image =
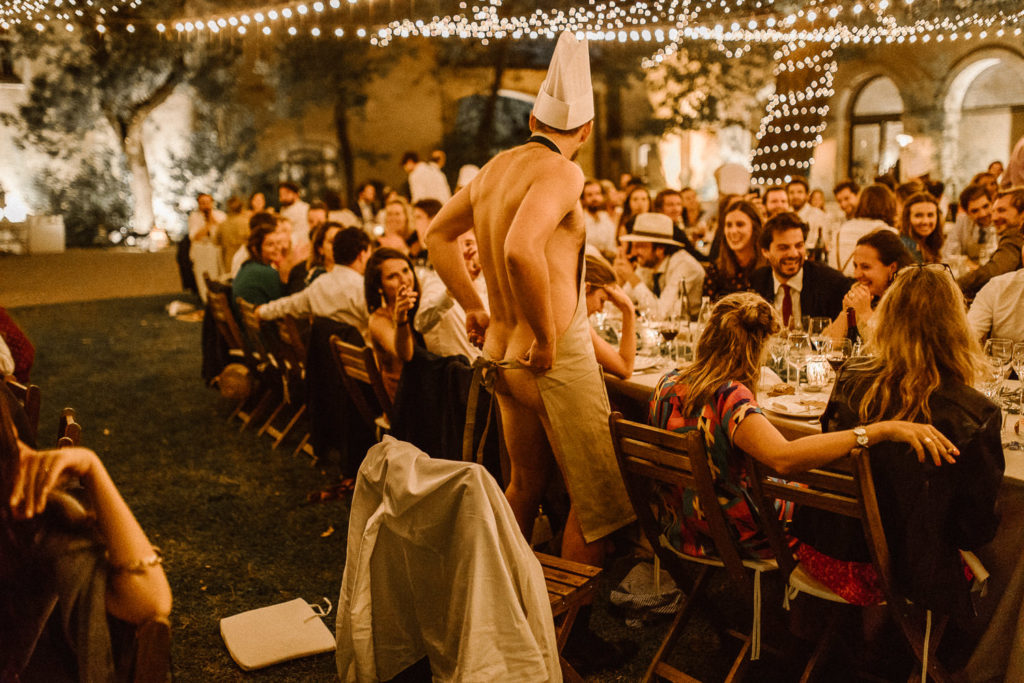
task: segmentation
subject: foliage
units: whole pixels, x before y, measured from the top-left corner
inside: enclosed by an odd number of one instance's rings
[[[327,187],[351,199],[356,181],[354,174],[355,157],[373,155],[374,141],[352,140],[349,133],[349,117],[362,115],[362,110],[367,101],[367,87],[376,78],[384,76],[402,56],[404,49],[401,44],[393,44],[386,49],[368,48],[364,40],[348,35],[344,37],[318,38],[310,36],[301,36],[278,43],[272,72],[280,113],[288,117],[299,117],[311,106],[331,106],[337,135],[342,187]]]
[[[756,129],[767,99],[774,87],[771,56],[766,46],[752,46],[749,52],[740,58],[730,59],[712,44],[687,44],[647,72],[645,84],[657,123],[663,132],[698,129],[718,129],[737,124],[749,129]]]
[[[17,55],[31,59],[34,76],[29,85],[27,97],[16,116],[6,116],[3,122],[19,131],[19,145],[41,151],[50,157],[43,178],[59,173],[77,178],[96,170],[95,153],[116,155],[112,167],[128,169],[129,184],[110,181],[119,191],[114,195],[103,193],[103,200],[87,191],[89,183],[73,183],[58,193],[45,193],[55,204],[45,207],[48,211],[90,217],[109,226],[133,218],[136,230],[146,232],[153,224],[153,189],[143,141],[143,126],[149,114],[182,85],[195,79],[201,80],[232,64],[238,53],[230,47],[197,45],[168,40],[155,30],[153,18],[171,16],[181,11],[180,0],[150,0],[136,8],[125,7],[116,16],[109,14],[103,32],[95,30],[96,10],[81,10],[74,32],[67,32],[57,25],[41,32],[21,30],[14,45]],[[230,158],[216,160],[221,167],[233,163]],[[77,194],[71,190],[76,187],[83,191]]]
[[[202,105],[194,108],[190,135],[183,150],[171,155],[171,186],[167,188],[172,196],[192,198],[201,192],[210,192],[217,188],[252,188],[257,184],[258,174],[251,164],[265,121],[256,115],[255,108],[247,98],[233,62],[222,62],[195,74],[189,80],[189,92],[194,101]]]
[[[91,154],[79,155],[72,164],[66,164],[61,167],[63,172],[61,176],[40,175],[35,178],[35,191],[52,213],[63,215],[67,246],[87,246],[107,244],[106,236],[109,231],[116,230],[128,225],[131,215],[129,198],[128,173],[118,157],[101,148],[92,150]]]

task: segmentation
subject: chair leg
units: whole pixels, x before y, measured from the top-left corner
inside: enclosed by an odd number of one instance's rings
[[[274,409],[270,415],[257,432],[257,436],[262,436],[270,428],[280,412],[285,407],[286,403],[282,400]]]
[[[945,683],[953,678],[936,657],[936,651],[948,621],[948,616],[936,617],[936,623],[932,628],[929,639],[928,654],[928,677],[937,683]],[[910,623],[908,616],[893,614],[920,665],[923,666],[924,656],[924,629],[920,629],[914,624]],[[917,675],[913,675],[914,680],[920,679]]]
[[[703,566],[694,582],[689,595],[685,598],[685,602],[677,612],[669,629],[646,672],[642,680],[645,683],[654,680],[655,676],[662,676],[674,680],[696,680],[684,674],[662,660],[669,655],[681,636],[697,601],[701,599],[703,595],[704,585],[711,570],[711,566]]]
[[[830,616],[824,632],[818,642],[805,668],[799,683],[810,683],[813,679],[816,667],[827,656],[835,637],[839,616],[834,610]]]
[[[305,412],[306,407],[303,403],[280,432],[280,434],[273,444],[272,448],[275,450],[288,435]]]
[[[300,452],[304,452],[315,460],[315,455],[310,444],[310,433],[307,431],[303,436],[297,447],[292,453],[293,458],[297,456]]]
[[[239,432],[243,431],[251,424],[255,424],[259,418],[270,406],[274,397],[274,393],[270,390],[266,390],[260,397],[253,409],[246,414],[238,413],[242,419],[242,423]]]

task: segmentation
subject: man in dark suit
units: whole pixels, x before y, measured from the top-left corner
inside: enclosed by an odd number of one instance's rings
[[[784,325],[788,327],[799,326],[802,316],[835,318],[842,310],[842,300],[852,283],[838,271],[825,265],[806,260],[805,241],[809,227],[794,212],[783,212],[766,221],[760,236],[759,246],[769,265],[758,268],[751,275],[751,289],[765,298],[781,313]]]

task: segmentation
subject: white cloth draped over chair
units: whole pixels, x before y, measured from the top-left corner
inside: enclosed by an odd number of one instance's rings
[[[432,459],[410,444],[388,437],[370,449],[359,471],[351,508],[345,566],[336,625],[338,670],[342,681],[387,681],[426,655],[430,658],[434,681],[562,681],[552,615],[541,566],[527,544],[498,485],[484,469],[476,464]]]

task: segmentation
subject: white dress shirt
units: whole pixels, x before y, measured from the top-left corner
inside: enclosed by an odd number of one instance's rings
[[[791,290],[790,294],[792,303],[792,315],[791,320],[801,321],[802,317],[802,311],[800,303],[800,297],[802,290],[803,267],[799,271],[785,283],[779,280],[774,270],[772,272],[774,297],[774,306],[781,316],[783,311],[784,290],[781,285],[785,284],[789,286]]]
[[[979,338],[986,337],[1011,339],[1015,341],[1024,341],[1024,270],[1018,270],[994,277],[979,291],[968,312],[968,322]]]
[[[365,300],[363,275],[347,266],[337,264],[332,270],[318,277],[307,287],[301,291],[286,297],[279,298],[260,307],[259,314],[262,319],[275,319],[288,315],[297,316],[312,315],[331,319],[351,325],[361,332],[366,332],[368,324],[368,316]]]
[[[961,210],[958,214],[951,230],[947,233],[943,249],[943,255],[947,258],[951,256],[965,256],[973,260],[978,260],[980,252],[980,245],[986,241],[987,230],[982,228],[972,219],[967,215],[966,211]]]
[[[430,270],[430,275],[421,277],[421,291],[420,304],[414,320],[414,326],[423,336],[425,344],[428,350],[440,356],[464,355],[472,361],[480,355],[481,350],[470,343],[466,327],[466,315],[464,310],[451,296],[440,278]],[[486,283],[481,273],[472,283],[480,296],[485,308],[489,310]]]
[[[602,210],[593,215],[588,211],[584,211],[584,219],[587,245],[595,247],[603,254],[614,254],[617,248],[616,239],[616,226],[608,212]]]
[[[665,259],[653,269],[638,269],[637,273],[641,278],[641,282],[634,286],[627,283],[623,289],[639,307],[649,309],[660,318],[680,311],[679,282],[685,282],[688,302],[687,311],[691,317],[699,313],[703,281],[705,276],[705,270],[694,257],[681,249]],[[661,292],[659,296],[655,296],[652,290],[655,277],[661,275]]]

